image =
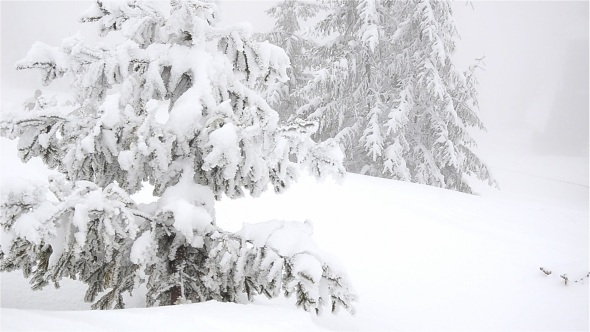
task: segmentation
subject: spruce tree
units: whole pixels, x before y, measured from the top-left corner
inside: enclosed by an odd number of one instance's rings
[[[345,165],[348,171],[426,184],[471,193],[468,177],[473,177],[495,184],[486,166],[474,152],[475,142],[468,132],[470,128],[485,129],[477,114],[476,65],[465,72],[458,71],[452,60],[458,33],[453,23],[450,2],[429,0],[396,1],[384,0],[352,0],[348,1],[325,1],[326,11],[309,36],[318,40],[305,61],[295,62],[305,66],[298,71],[309,71],[312,76],[294,95],[304,98],[299,108],[292,110],[296,118],[317,121],[319,128],[314,137],[321,140],[333,137],[339,142],[346,154]]]
[[[268,33],[262,34],[259,38],[264,39],[284,49],[290,60],[291,65],[287,70],[288,82],[278,82],[270,87],[266,92],[268,102],[279,114],[282,120],[291,120],[295,110],[301,106],[305,99],[296,93],[312,77],[306,68],[310,59],[307,53],[312,51],[315,45],[305,32],[303,25],[327,7],[319,3],[299,0],[284,0],[265,12],[275,20],[275,27]]]
[[[355,298],[342,271],[313,244],[309,224],[276,221],[246,226],[238,233],[229,233],[216,225],[214,202],[224,195],[234,199],[248,193],[256,197],[270,186],[280,193],[295,180],[299,167],[306,167],[316,176],[343,175],[341,151],[332,143],[316,144],[310,138],[317,126],[303,121],[279,127],[277,114],[253,87],[287,80],[288,59],[282,49],[267,42],[255,42],[247,26],[219,27],[217,8],[211,1],[173,1],[168,2],[95,2],[80,21],[97,23],[102,37],[112,32],[121,35],[123,42],[88,44],[78,37],[66,38],[59,48],[37,43],[17,65],[17,69],[39,69],[45,86],[61,76],[71,81],[75,98],[47,99],[40,95],[32,109],[16,112],[2,121],[2,136],[18,139],[18,154],[24,162],[36,156],[57,173],[46,183],[17,183],[8,185],[2,193],[0,221],[4,237],[0,262],[1,271],[22,270],[35,290],[52,282],[57,288],[62,277],[80,280],[88,286],[85,298],[95,309],[124,308],[123,294],[145,283],[147,287],[147,306],[209,301],[247,302],[259,293],[271,297],[295,294],[298,307],[319,313],[326,306],[335,312],[340,306],[350,311]],[[130,197],[149,183],[158,201],[139,205]],[[299,238],[298,245],[285,245],[283,238]]]

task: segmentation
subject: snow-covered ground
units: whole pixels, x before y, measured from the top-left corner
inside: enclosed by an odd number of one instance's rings
[[[295,308],[290,299],[269,301],[261,298],[249,306],[215,302],[159,308],[143,308],[142,289],[138,290],[129,301],[128,310],[93,312],[82,300],[84,289],[78,282],[64,280],[61,290],[31,291],[19,272],[1,273],[1,331],[20,330],[122,331],[235,330],[276,331],[349,330],[589,330],[589,278],[588,158],[548,157],[519,155],[491,160],[490,165],[503,190],[482,189],[482,196],[473,196],[426,186],[350,174],[340,183],[329,181],[318,183],[305,176],[285,194],[264,193],[261,197],[222,201],[217,204],[217,223],[230,230],[238,230],[244,222],[253,223],[272,219],[301,220],[309,219],[313,222],[315,239],[322,248],[340,258],[347,270],[359,297],[356,317],[344,313],[315,317]],[[22,165],[15,159],[15,143],[2,139],[2,177],[44,177],[44,172],[38,163]],[[539,270],[540,266],[554,272],[548,277]],[[565,287],[561,274],[567,274],[570,282]]]

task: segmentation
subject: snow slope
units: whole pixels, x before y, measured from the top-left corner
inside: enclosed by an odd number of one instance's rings
[[[306,176],[283,195],[267,193],[256,199],[224,200],[217,204],[217,222],[228,229],[238,230],[244,222],[253,223],[272,219],[313,220],[315,239],[322,248],[338,257],[347,269],[358,294],[357,315],[352,317],[345,313],[315,317],[296,309],[289,300],[268,301],[261,298],[251,305],[224,304],[215,302],[172,307],[100,312],[86,311],[89,306],[81,301],[84,288],[75,282],[64,282],[62,289],[33,292],[18,272],[1,274],[1,326],[2,330],[160,330],[279,330],[306,331],[315,329],[348,330],[588,330],[589,308],[589,229],[587,204],[551,204],[544,200],[529,199],[524,193],[492,194],[473,196],[421,185],[348,174],[342,183],[327,182],[317,183]],[[14,154],[13,143],[2,140],[2,176],[27,175],[27,169],[8,157]],[[129,307],[141,307],[143,302],[140,289],[131,300]],[[567,193],[577,203],[578,186]],[[548,278],[540,271],[540,266],[553,271]],[[571,284],[566,286],[559,276],[566,273]],[[550,188],[537,179],[539,188]],[[502,177],[521,176],[507,172]]]
[[[272,215],[288,218],[309,218],[315,221],[316,239],[328,250],[337,254],[348,268],[360,299],[357,318],[317,319],[318,325],[339,329],[354,327],[364,330],[382,329],[401,330],[471,330],[588,329],[588,279],[566,288],[557,274],[567,273],[572,278],[584,278],[588,272],[588,211],[493,198],[472,196],[425,186],[349,174],[342,186],[331,184],[318,185],[305,180],[283,196],[268,196],[261,200],[224,202],[229,207],[217,213],[220,220],[231,220],[231,213],[225,216],[225,211],[241,211],[242,220],[266,219]],[[547,277],[538,269],[542,266],[555,271],[551,277]]]

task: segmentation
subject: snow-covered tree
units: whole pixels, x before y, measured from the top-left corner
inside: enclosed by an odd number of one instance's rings
[[[288,126],[278,126],[278,115],[252,87],[286,80],[289,61],[283,50],[267,42],[255,42],[247,25],[217,27],[217,6],[210,1],[173,1],[168,2],[98,1],[80,18],[82,22],[97,22],[101,37],[113,32],[121,35],[123,42],[89,44],[77,37],[67,38],[59,48],[37,42],[16,68],[41,70],[44,85],[59,77],[71,80],[75,98],[39,98],[32,109],[18,111],[2,120],[2,135],[18,139],[18,151],[23,162],[37,156],[56,173],[47,183],[16,182],[3,187],[1,205],[2,246],[0,270],[5,271],[20,269],[36,289],[52,283],[57,287],[63,277],[80,280],[89,286],[84,299],[100,309],[124,308],[123,294],[147,284],[147,306],[212,300],[246,302],[259,293],[271,297],[295,294],[298,306],[319,313],[327,305],[333,312],[341,306],[350,311],[355,298],[341,268],[313,244],[309,224],[273,221],[244,227],[238,234],[225,231],[216,225],[214,201],[224,195],[234,199],[247,192],[255,197],[272,185],[278,193],[292,184],[300,167],[306,167],[318,177],[343,174],[342,155],[334,142],[315,144],[310,137],[317,128],[313,123],[298,121]],[[139,204],[130,197],[149,183],[157,200],[149,204]]]
[[[305,100],[295,93],[309,80],[310,76],[306,71],[309,59],[308,52],[312,50],[314,46],[306,34],[302,25],[317,15],[321,11],[326,7],[320,3],[298,0],[285,0],[268,9],[266,13],[275,20],[275,25],[271,32],[260,35],[262,39],[266,39],[272,43],[284,49],[290,60],[291,65],[287,70],[288,82],[279,82],[268,87],[265,92],[267,101],[279,114],[282,120],[288,120]]]
[[[474,152],[475,142],[468,132],[469,128],[485,129],[477,114],[477,99],[475,66],[464,72],[459,71],[452,61],[457,35],[449,2],[430,0],[393,1],[383,0],[349,0],[343,1],[325,1],[327,12],[315,27],[316,38],[321,42],[309,52],[306,60],[293,63],[307,66],[299,70],[312,72],[312,78],[294,94],[305,99],[295,113],[298,118],[316,121],[320,124],[315,137],[321,140],[333,137],[341,144],[346,154],[345,165],[349,171],[427,184],[472,193],[468,178],[473,177],[495,184],[487,168]]]

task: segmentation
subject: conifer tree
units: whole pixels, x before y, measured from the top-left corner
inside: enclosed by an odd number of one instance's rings
[[[267,42],[255,42],[247,26],[217,27],[217,8],[211,1],[173,1],[168,2],[98,1],[81,17],[81,22],[95,22],[99,27],[101,36],[117,32],[125,40],[112,46],[105,43],[89,44],[78,37],[67,38],[59,48],[37,43],[17,65],[18,69],[39,69],[45,85],[62,76],[71,81],[76,98],[59,101],[40,97],[32,109],[16,112],[2,121],[2,135],[18,139],[18,154],[24,162],[36,156],[57,173],[46,183],[14,183],[2,191],[0,224],[4,235],[0,263],[1,271],[22,270],[35,290],[51,283],[57,287],[62,278],[78,279],[88,286],[85,298],[95,309],[124,308],[123,294],[147,284],[147,306],[214,300],[245,303],[259,293],[271,297],[295,294],[298,307],[319,313],[327,306],[334,312],[341,306],[350,311],[355,298],[341,269],[313,244],[309,224],[276,221],[246,226],[238,233],[229,233],[216,225],[214,202],[223,195],[236,199],[246,192],[256,197],[271,185],[280,193],[295,180],[299,167],[306,167],[316,176],[343,175],[341,151],[331,143],[316,144],[310,138],[317,126],[300,120],[288,126],[278,126],[278,115],[252,87],[285,80],[289,61],[282,49]],[[139,204],[130,197],[148,183],[153,186],[157,202]],[[296,246],[280,240],[291,237],[299,240]]]
[[[485,129],[477,114],[477,99],[475,65],[465,72],[458,71],[452,60],[458,33],[453,23],[451,5],[445,1],[423,0],[401,1],[377,0],[354,0],[348,1],[324,1],[327,9],[323,17],[313,30],[318,41],[306,59],[295,64],[307,64],[299,71],[309,71],[313,75],[295,94],[305,99],[295,112],[295,117],[318,122],[319,128],[314,137],[321,140],[333,137],[339,142],[346,154],[345,165],[348,171],[421,183],[471,193],[468,177],[475,177],[490,184],[495,184],[487,168],[474,152],[475,142],[468,132],[469,128]]]
[[[313,41],[307,36],[302,25],[314,17],[326,7],[322,4],[308,1],[294,0],[285,0],[268,9],[266,13],[275,20],[275,27],[268,33],[262,34],[261,39],[266,39],[273,44],[281,47],[289,57],[291,65],[287,70],[288,82],[278,82],[270,87],[266,92],[268,102],[279,114],[282,120],[288,120],[293,115],[295,110],[301,106],[304,99],[296,93],[310,78],[307,68],[309,58],[308,54],[314,47]]]

